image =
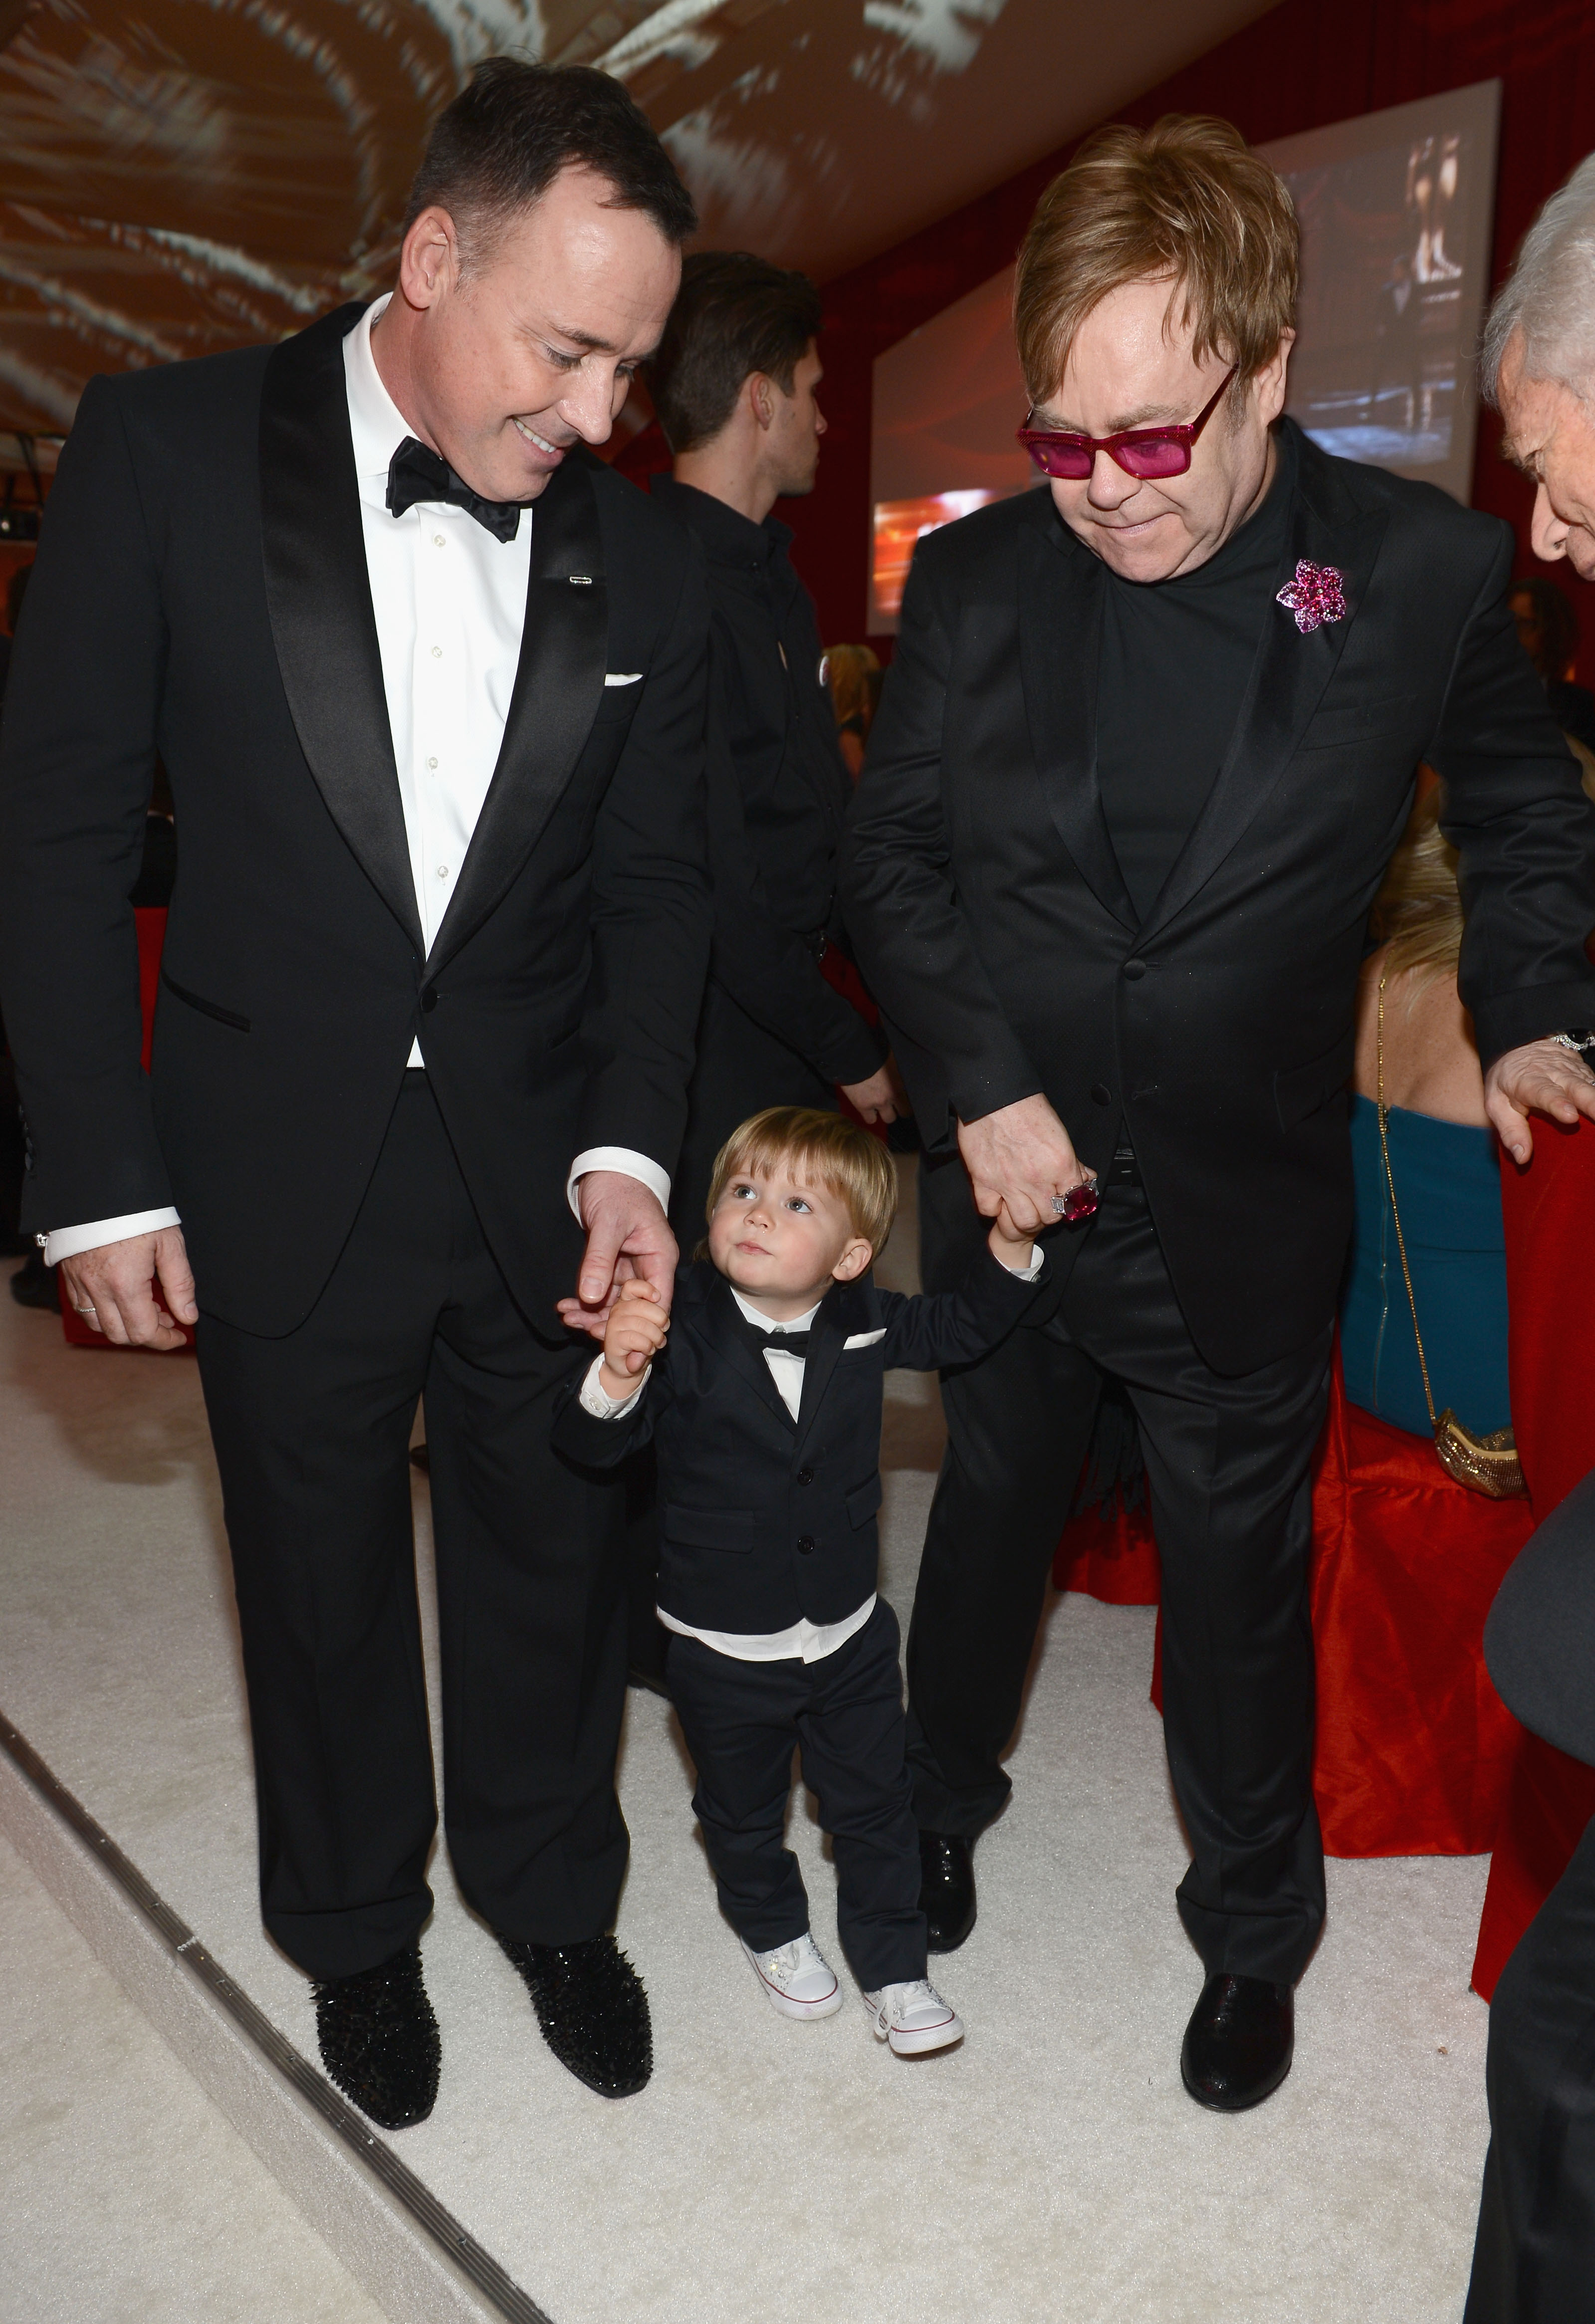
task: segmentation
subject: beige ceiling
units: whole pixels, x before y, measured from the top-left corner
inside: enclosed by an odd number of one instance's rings
[[[1035,159],[1260,14],[1268,0],[1136,0],[1115,10],[1077,0],[0,0],[0,429],[60,433],[88,375],[282,336],[340,298],[369,291],[387,279],[396,224],[429,120],[482,56],[503,50],[602,65],[625,79],[665,136],[699,203],[705,243],[754,246],[825,279],[934,219]]]

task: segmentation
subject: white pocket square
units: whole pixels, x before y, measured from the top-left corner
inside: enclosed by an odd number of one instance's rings
[[[606,673],[604,683],[606,687],[617,687],[640,682],[642,673]]]
[[[873,1331],[849,1336],[844,1340],[843,1351],[868,1347],[879,1343],[886,1335],[886,1326]]]

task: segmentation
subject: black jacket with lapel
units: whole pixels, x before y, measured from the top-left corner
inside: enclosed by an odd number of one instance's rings
[[[1145,925],[1139,927],[1112,853],[1096,786],[1093,730],[1101,568],[1037,489],[929,536],[916,554],[895,657],[844,843],[844,901],[863,968],[892,1032],[927,1143],[945,1145],[955,1126],[1038,1091],[1049,1096],[1087,1164],[1105,1169],[1120,1120],[1129,1124],[1174,1284],[1199,1351],[1219,1372],[1245,1373],[1305,1342],[1332,1314],[1351,1222],[1351,1171],[1344,1087],[1351,1065],[1355,991],[1369,907],[1409,812],[1420,759],[1439,768],[1469,917],[1460,978],[1486,1060],[1517,1043],[1595,1018],[1595,980],[1582,951],[1595,917],[1595,816],[1521,649],[1505,600],[1513,545],[1508,530],[1429,487],[1330,457],[1303,437],[1281,588],[1304,559],[1341,575],[1346,616],[1303,633],[1285,606],[1271,605],[1230,752]],[[1065,1270],[1078,1240],[1054,1254]]]
[[[60,1227],[175,1203],[181,1212],[203,1308],[254,1332],[288,1332],[314,1305],[361,1201],[415,1036],[493,1251],[530,1321],[557,1340],[553,1301],[569,1287],[580,1237],[563,1194],[567,1165],[585,1145],[624,1145],[673,1166],[709,938],[703,786],[707,615],[700,552],[647,497],[591,459],[570,456],[535,504],[527,620],[500,761],[432,954],[424,961],[365,566],[341,356],[353,306],[278,346],[91,383],[60,465],[14,670],[0,757],[0,985],[33,1145],[24,1214],[31,1228]],[[141,1074],[130,890],[155,752],[170,770],[182,840],[150,1078]],[[606,688],[605,671],[644,673],[641,684]]]
[[[669,1339],[633,1411],[618,1419],[595,1419],[580,1406],[574,1379],[555,1425],[555,1446],[583,1465],[609,1469],[650,1437],[658,1449],[660,1542],[659,1605],[694,1628],[762,1635],[784,1630],[803,1617],[823,1625],[850,1615],[875,1590],[883,1373],[892,1368],[927,1370],[973,1360],[997,1344],[1021,1320],[1046,1283],[1047,1268],[1032,1283],[1014,1276],[982,1250],[956,1291],[914,1298],[880,1289],[867,1277],[828,1293],[814,1323],[797,1423],[790,1417],[761,1351],[742,1328],[729,1286],[706,1260],[680,1270]]]

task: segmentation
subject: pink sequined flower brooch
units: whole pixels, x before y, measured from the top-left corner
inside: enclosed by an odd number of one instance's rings
[[[1341,571],[1332,567],[1319,566],[1305,559],[1297,561],[1294,579],[1277,594],[1277,601],[1292,613],[1299,632],[1309,633],[1325,622],[1336,622],[1345,618],[1346,607]]]

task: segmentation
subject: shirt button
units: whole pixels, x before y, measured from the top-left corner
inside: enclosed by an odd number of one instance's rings
[[[432,658],[442,658],[442,649],[435,645],[431,650]]]
[[[428,768],[432,770],[436,770],[438,765],[438,757],[429,757],[427,762]]]
[[[798,1538],[797,1545],[798,1553],[806,1555],[813,1554],[816,1546],[814,1537],[806,1536]]]
[[[446,546],[446,537],[441,534],[434,535],[434,543],[440,548]]]
[[[446,880],[449,875],[449,867],[446,864],[441,864],[437,867],[437,876],[441,880]]]
[[[796,1481],[801,1486],[806,1487],[813,1483],[815,1472],[811,1465],[805,1464],[797,1473]]]

